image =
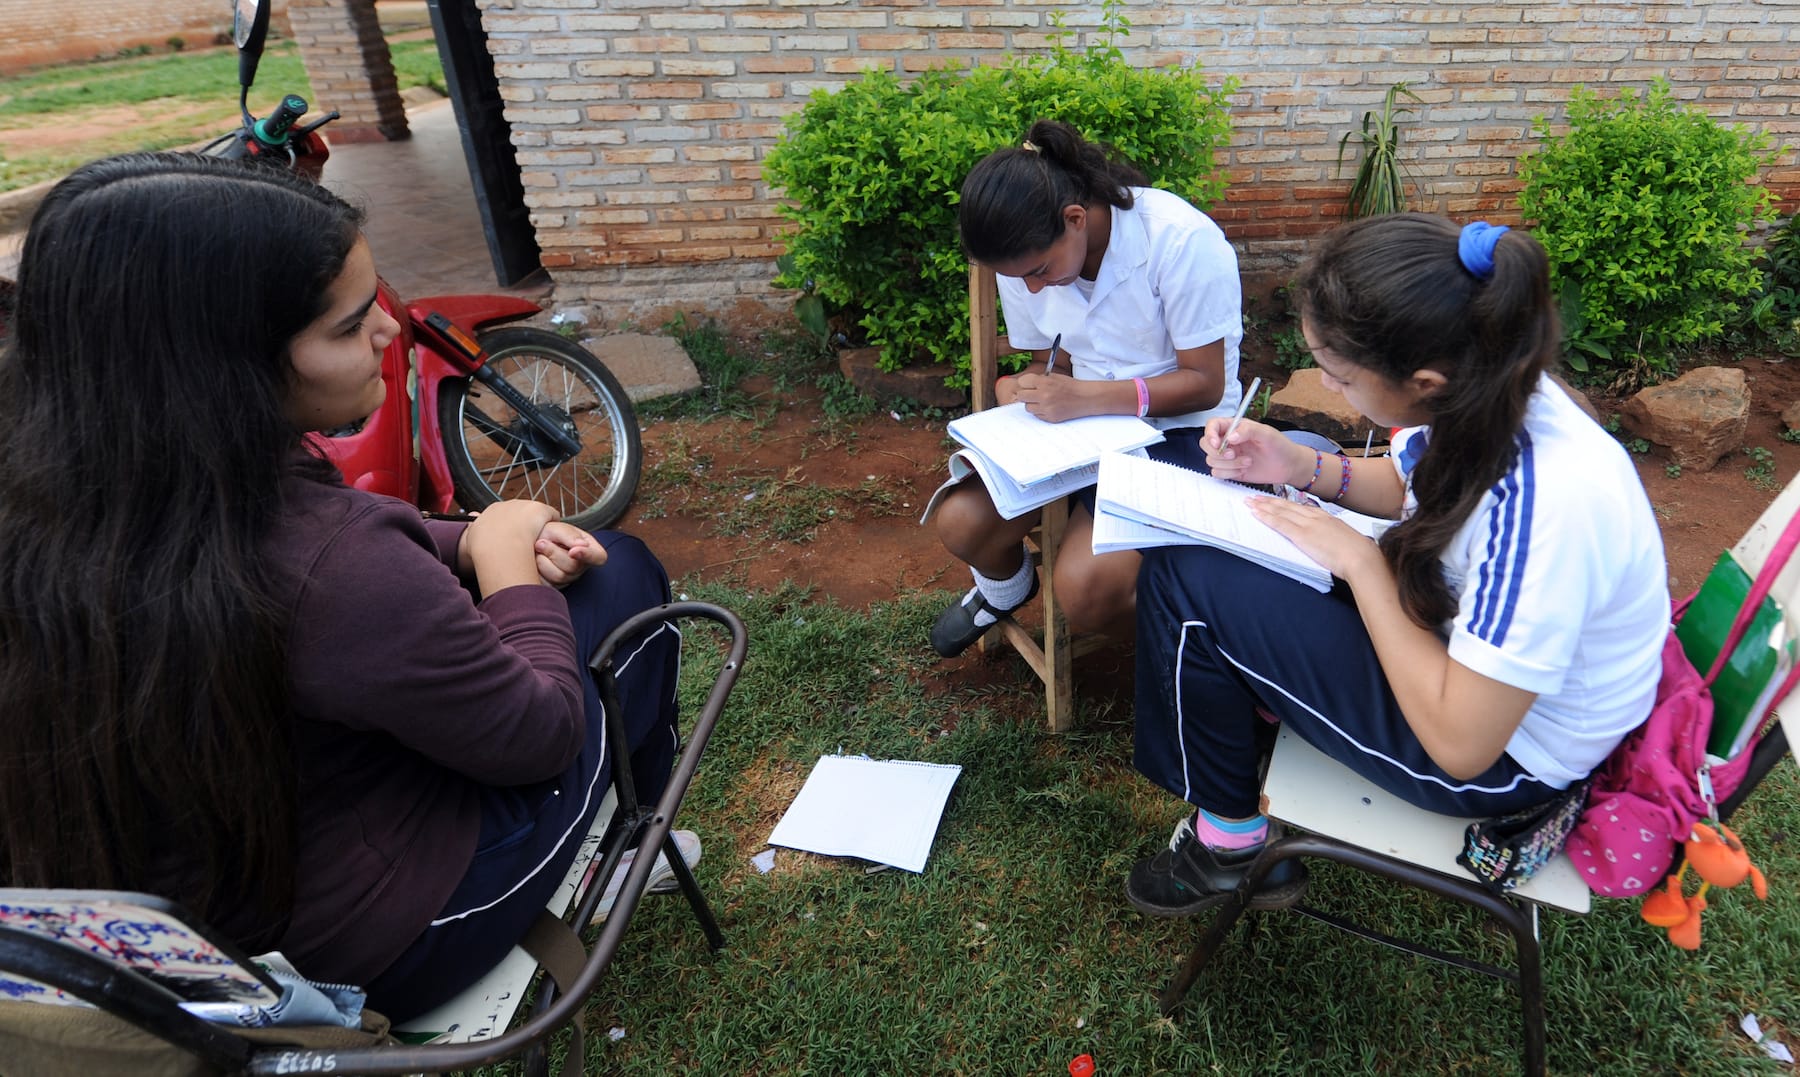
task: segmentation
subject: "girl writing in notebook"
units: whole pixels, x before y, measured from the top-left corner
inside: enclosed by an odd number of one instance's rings
[[[613,626],[669,599],[666,573],[639,540],[566,526],[546,504],[507,500],[467,522],[422,519],[414,506],[347,487],[305,435],[367,418],[383,401],[382,352],[401,327],[377,302],[377,276],[356,210],[308,179],[257,163],[181,154],[134,154],[84,165],[47,194],[25,238],[9,342],[0,358],[0,445],[16,463],[0,472],[0,700],[0,884],[142,890],[179,901],[250,952],[279,948],[311,979],[368,986],[372,1005],[398,1020],[432,1007],[487,972],[525,932],[576,857],[614,766],[630,765],[647,800],[666,786],[674,753],[678,638],[671,627],[625,643],[617,679],[628,744],[608,744],[588,657]]]
[[[1486,818],[1541,803],[1587,775],[1651,710],[1670,613],[1662,541],[1648,499],[1623,448],[1579,409],[1546,372],[1559,354],[1559,328],[1543,248],[1525,233],[1404,213],[1354,222],[1329,235],[1293,287],[1303,333],[1326,382],[1377,424],[1401,427],[1389,458],[1355,459],[1305,448],[1259,422],[1209,422],[1204,443],[1215,476],[1249,483],[1286,483],[1362,513],[1401,520],[1376,544],[1315,506],[1256,496],[1251,510],[1346,584],[1328,595],[1204,546],[1148,551],[1139,584],[1135,764],[1145,775],[1191,804],[1166,849],[1134,866],[1125,886],[1131,904],[1152,915],[1186,915],[1212,906],[1237,885],[1269,829],[1258,809],[1258,711],[1408,803],[1448,814]],[[1251,903],[1264,909],[1293,902],[1305,885],[1295,860],[1280,863]]]
[[[993,152],[971,170],[961,189],[958,226],[969,258],[994,270],[1010,342],[1034,353],[1025,371],[999,379],[995,394],[1000,405],[1020,400],[1033,415],[1051,422],[1102,414],[1139,415],[1166,432],[1166,442],[1150,449],[1151,456],[1196,468],[1204,467],[1197,430],[1210,416],[1230,414],[1241,396],[1237,376],[1242,294],[1234,252],[1215,222],[1176,195],[1150,187],[1142,174],[1060,122],[1037,121],[1020,146]],[[975,587],[939,616],[931,631],[932,646],[945,657],[960,654],[995,623],[1035,595],[1039,582],[1023,539],[1037,523],[1037,511],[1005,521],[978,480],[954,489],[934,515],[945,548],[971,566]],[[1139,557],[1135,552],[1092,554],[1092,489],[1071,513],[1054,584],[1073,629],[1130,627]]]

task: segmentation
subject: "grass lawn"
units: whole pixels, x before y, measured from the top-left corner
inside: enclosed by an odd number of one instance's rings
[[[140,56],[50,68],[7,80],[0,88],[0,192],[61,176],[86,161],[115,153],[187,146],[232,130],[239,124],[237,52],[226,47],[178,53]],[[267,112],[285,91],[306,96],[316,112],[328,111],[333,103],[315,100],[296,46],[291,41],[272,44],[260,63],[251,102],[252,112]],[[443,76],[433,39],[391,42],[390,46],[401,88],[425,84],[443,91]]]
[[[689,578],[677,590],[736,610],[750,626],[750,656],[681,815],[706,843],[698,871],[729,940],[715,957],[680,898],[647,901],[589,1010],[590,1072],[637,1074],[1062,1074],[1075,1054],[1093,1054],[1100,1074],[1505,1074],[1519,1070],[1517,996],[1507,985],[1391,952],[1291,914],[1269,914],[1254,935],[1238,932],[1171,1020],[1158,1016],[1155,1000],[1203,923],[1152,921],[1127,907],[1120,888],[1130,864],[1163,842],[1181,807],[1131,769],[1131,714],[1088,697],[1075,733],[1053,737],[1040,728],[1041,693],[1026,677],[981,689],[945,683],[923,639],[948,590],[903,594],[864,613],[792,587],[761,592]],[[1545,912],[1543,920],[1551,1072],[1630,1075],[1784,1073],[1736,1030],[1746,1012],[1790,1045],[1800,1038],[1800,779],[1783,766],[1734,821],[1772,884],[1767,904],[1740,889],[1714,895],[1699,953],[1680,952],[1637,918],[1637,901],[1600,901],[1587,917]],[[782,850],[768,875],[749,865],[820,754],[846,752],[962,765],[928,868],[921,875]],[[1312,903],[1480,960],[1510,962],[1511,942],[1460,907],[1326,865],[1313,868]],[[691,656],[683,675],[687,708],[696,710],[717,662]],[[696,426],[724,420],[663,409],[669,420]],[[690,631],[691,654],[707,656],[708,625]]]

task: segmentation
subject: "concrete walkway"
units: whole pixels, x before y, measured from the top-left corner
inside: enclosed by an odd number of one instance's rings
[[[409,140],[333,145],[323,178],[324,185],[366,211],[365,232],[380,273],[405,297],[472,292],[502,292],[540,299],[548,297],[552,283],[541,270],[512,288],[499,288],[487,246],[453,108],[447,98],[439,98],[408,108]]]
[[[489,255],[453,109],[447,98],[435,98],[408,108],[408,121],[414,136],[410,140],[332,146],[323,179],[326,186],[366,211],[365,230],[380,273],[405,297],[439,294],[501,291],[533,298],[548,298],[552,282],[540,271],[511,289],[499,288]],[[47,183],[9,195],[8,226],[0,236],[0,275],[15,275],[25,227],[37,203],[53,184]]]

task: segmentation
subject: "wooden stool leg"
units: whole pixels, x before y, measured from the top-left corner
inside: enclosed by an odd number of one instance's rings
[[[1051,732],[1065,732],[1073,727],[1072,647],[1068,622],[1056,600],[1054,574],[1056,558],[1067,522],[1068,511],[1066,502],[1060,500],[1043,509],[1040,531],[1041,573],[1040,584],[1044,623],[1043,651],[1047,717]]]

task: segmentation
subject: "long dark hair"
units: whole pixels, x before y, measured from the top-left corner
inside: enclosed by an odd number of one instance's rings
[[[281,486],[299,453],[300,435],[283,413],[292,374],[288,345],[327,306],[327,292],[359,235],[360,213],[312,182],[267,166],[181,154],[132,154],[94,162],[71,174],[44,198],[24,243],[9,343],[0,364],[0,515],[0,874],[10,885],[159,888],[220,923],[254,909],[263,925],[285,922],[295,887],[296,782],[283,650],[287,628],[258,551],[281,506]]]
[[[1443,552],[1484,495],[1513,464],[1528,401],[1558,352],[1560,333],[1544,249],[1528,234],[1515,230],[1498,237],[1491,276],[1479,279],[1464,266],[1458,255],[1459,226],[1438,216],[1404,213],[1357,220],[1331,233],[1297,279],[1293,291],[1300,313],[1317,341],[1355,365],[1396,383],[1425,368],[1445,374],[1448,385],[1424,402],[1431,416],[1429,442],[1410,476],[1418,507],[1414,515],[1386,532],[1380,545],[1397,578],[1402,605],[1417,624],[1434,628],[1454,616],[1457,604],[1439,568]]]
[[[1048,248],[1065,230],[1061,212],[1067,205],[1106,205],[1129,210],[1135,202],[1130,186],[1147,186],[1149,181],[1138,169],[1098,144],[1085,141],[1071,125],[1055,121],[1040,120],[1031,125],[1022,146],[996,150],[977,164],[962,182],[959,206],[959,229],[967,256],[985,265],[1038,253]]]

